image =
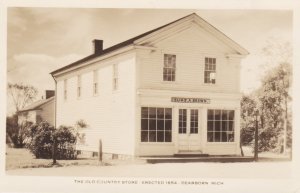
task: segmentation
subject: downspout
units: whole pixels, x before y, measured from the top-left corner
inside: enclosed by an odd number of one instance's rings
[[[52,73],[51,75],[52,77],[55,82],[55,95],[54,100],[55,104],[54,109],[54,128],[56,128],[57,116],[57,111],[56,113],[57,109],[57,82]]]

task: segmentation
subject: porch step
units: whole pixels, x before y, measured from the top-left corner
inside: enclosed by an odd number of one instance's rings
[[[219,162],[223,163],[236,162],[253,162],[255,158],[251,157],[224,157],[220,156],[220,157],[215,156],[211,157],[207,156],[209,157],[159,157],[153,157],[143,158],[146,159],[147,163],[157,164],[158,163],[184,163],[203,162]]]
[[[173,157],[184,157],[182,158],[191,157],[208,157],[209,155],[210,154],[195,153],[178,153],[173,155],[175,156]]]

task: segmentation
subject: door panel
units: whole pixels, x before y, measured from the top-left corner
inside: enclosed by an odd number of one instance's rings
[[[196,151],[200,151],[201,149],[200,132],[199,125],[199,110],[197,109],[179,109],[178,130],[178,145],[179,151],[191,151],[189,152]]]

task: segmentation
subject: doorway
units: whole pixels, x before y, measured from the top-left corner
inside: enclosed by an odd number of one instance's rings
[[[200,119],[199,109],[187,108],[180,108],[178,114],[178,144],[178,148],[179,152],[194,152],[198,153],[201,152],[201,143],[200,128],[199,117]]]

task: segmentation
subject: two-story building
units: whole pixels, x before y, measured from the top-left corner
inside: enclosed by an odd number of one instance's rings
[[[78,149],[97,152],[99,139],[101,139],[104,153],[133,156],[171,155],[179,153],[200,153],[214,155],[240,155],[240,149],[240,62],[249,52],[197,15],[192,14],[175,21],[103,50],[102,40],[94,40],[95,49],[93,54],[76,62],[59,69],[51,73],[56,83],[56,125],[73,125],[79,120],[83,120],[88,124],[88,128],[82,130],[86,139],[78,145]]]

